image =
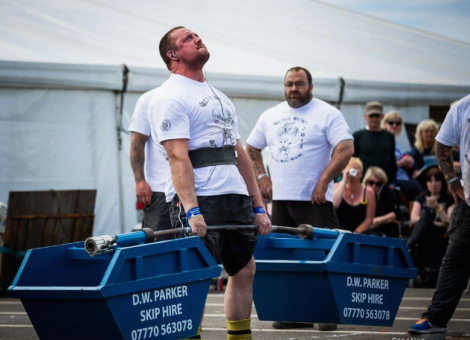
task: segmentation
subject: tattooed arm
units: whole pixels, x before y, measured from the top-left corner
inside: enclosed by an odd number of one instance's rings
[[[262,174],[267,174],[264,166],[262,157],[261,150],[255,148],[248,144],[246,146],[246,150],[248,154],[251,161],[256,178]],[[271,180],[268,176],[264,176],[258,180],[258,184],[262,197],[272,200],[272,184]]]
[[[145,158],[145,145],[149,137],[140,133],[132,132],[131,137],[131,147],[130,154],[131,166],[133,170],[136,184],[136,194],[138,202],[146,204],[148,206],[150,206],[151,202],[152,191],[150,186],[147,182],[145,178],[144,170]]]
[[[436,145],[435,149],[439,164],[447,182],[453,178],[457,177],[456,171],[455,171],[453,163],[452,147],[447,146],[436,141]],[[466,202],[465,197],[463,189],[460,180],[456,180],[448,185],[449,189],[452,194],[456,202],[458,205],[460,200]]]

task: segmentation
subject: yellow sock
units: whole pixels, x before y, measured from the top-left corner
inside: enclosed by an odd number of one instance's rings
[[[201,325],[199,328],[198,326],[198,330],[197,335],[189,338],[179,339],[181,340],[185,340],[198,339],[202,339],[200,335],[202,329]]]
[[[245,319],[243,320],[231,321],[227,320],[228,323],[227,340],[253,340],[250,323],[251,323],[251,319]]]

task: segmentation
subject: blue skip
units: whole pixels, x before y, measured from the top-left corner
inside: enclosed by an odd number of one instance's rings
[[[92,257],[85,251],[83,242],[29,250],[12,285],[9,289],[10,295],[20,299],[40,339],[100,340],[107,339],[139,340],[144,339],[179,339],[196,335],[212,278],[220,276],[221,270],[199,237],[189,237],[182,239],[114,248],[114,251]],[[136,238],[139,233],[132,233],[131,237]],[[122,237],[127,242],[129,238]]]
[[[314,238],[310,239],[299,239],[289,235],[273,234],[259,237],[257,246],[255,250],[256,270],[254,285],[254,300],[259,320],[268,321],[283,321],[381,326],[392,326],[406,287],[408,279],[415,277],[417,273],[403,240],[362,235],[315,228]]]
[[[174,340],[196,335],[212,278],[220,276],[221,270],[199,237],[195,236],[154,243],[155,237],[190,233],[190,227],[159,232],[146,229],[132,233],[93,237],[82,242],[29,250],[9,291],[12,296],[20,299],[40,339],[100,340],[107,339],[121,339],[130,340],[153,339]],[[255,252],[257,267],[254,284],[254,299],[259,320],[392,326],[408,279],[415,277],[416,273],[403,240],[373,237],[316,228],[306,225],[295,228],[275,226],[273,234],[260,236]],[[257,226],[208,226],[211,231],[256,230]]]

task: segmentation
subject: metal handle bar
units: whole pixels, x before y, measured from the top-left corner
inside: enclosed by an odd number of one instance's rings
[[[281,226],[273,226],[273,233],[282,233],[294,235],[298,235],[302,238],[313,238],[314,228],[308,225],[302,225],[298,228],[287,227]],[[214,231],[258,231],[259,226],[255,225],[218,225],[214,226],[207,226],[207,232]],[[172,229],[161,231],[154,231],[155,238],[159,237],[181,235],[188,235],[192,233],[191,227],[183,227],[185,228]]]
[[[172,229],[160,231],[154,231],[148,227],[141,230],[134,232],[116,235],[106,235],[88,238],[85,242],[85,250],[92,256],[102,254],[113,250],[117,246],[123,247],[146,243],[154,242],[156,238],[166,236],[187,235],[191,234],[191,227]],[[333,239],[337,238],[340,232],[346,232],[339,230],[331,230],[316,228],[306,224],[303,224],[296,228],[281,226],[273,226],[273,233],[284,233],[293,235],[297,235],[301,238],[313,239],[314,234],[316,238],[324,238]],[[236,230],[243,231],[258,231],[258,225],[220,225],[218,226],[208,226],[206,231],[232,231]]]

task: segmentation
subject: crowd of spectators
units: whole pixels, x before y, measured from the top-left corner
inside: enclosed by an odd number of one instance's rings
[[[438,132],[438,126],[434,120],[424,120],[417,125],[414,146],[405,152],[398,142],[404,123],[402,115],[396,109],[384,114],[382,104],[378,102],[368,102],[365,108],[366,127],[354,133],[355,154],[343,172],[342,178],[335,183],[333,197],[333,201],[341,228],[353,232],[386,237],[405,238],[412,258],[419,272],[416,284],[423,287],[433,287],[436,283],[438,271],[447,248],[447,230],[452,210],[456,204],[449,193],[444,175],[438,167],[434,148],[436,143],[435,138]]]

